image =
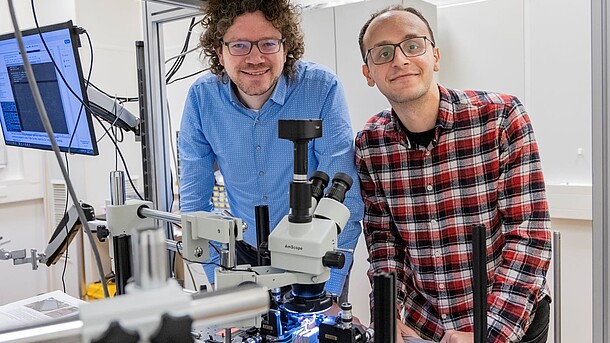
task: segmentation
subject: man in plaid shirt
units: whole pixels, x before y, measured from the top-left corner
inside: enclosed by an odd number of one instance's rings
[[[416,9],[394,6],[375,13],[361,30],[359,41],[364,60],[363,71],[369,86],[377,86],[393,107],[371,117],[356,139],[356,159],[365,206],[364,229],[370,257],[369,277],[378,272],[394,272],[397,276],[397,306],[403,316],[398,325],[402,335],[449,343],[473,342],[472,227],[475,223],[485,225],[487,242],[488,342],[546,342],[549,319],[549,300],[546,277],[551,255],[550,222],[539,155],[530,120],[521,102],[513,96],[488,92],[447,89],[435,82],[433,75],[439,68],[440,55],[427,20]]]

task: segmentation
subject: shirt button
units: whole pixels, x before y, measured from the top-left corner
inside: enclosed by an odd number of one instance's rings
[[[433,186],[431,185],[429,185],[425,188],[429,191],[432,191],[433,190]]]
[[[256,146],[256,151],[260,151],[262,149],[261,146]]]
[[[264,176],[265,172],[264,174],[264,171],[259,171],[259,176]]]
[[[425,154],[426,156],[430,156],[431,152],[430,154],[430,151],[426,151]]]
[[[440,283],[438,287],[441,289],[444,289],[445,287],[445,285],[441,283],[441,285]]]
[[[437,223],[438,222],[434,219],[432,219],[431,222],[432,225],[436,225]]]
[[[443,313],[442,315],[441,313],[441,317],[443,320],[447,318],[447,314]]]
[[[260,198],[264,201],[267,201],[268,197],[267,196],[263,196]]]
[[[434,249],[434,256],[438,257],[441,256],[441,252],[440,249]]]

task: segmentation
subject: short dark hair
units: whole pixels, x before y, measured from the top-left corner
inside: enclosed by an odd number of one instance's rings
[[[358,41],[360,48],[363,60],[365,61],[366,53],[363,41],[364,36],[368,28],[373,20],[383,14],[388,12],[395,11],[403,11],[411,13],[415,15],[423,21],[426,25],[430,35],[430,39],[433,44],[435,44],[435,40],[433,32],[429,23],[422,13],[416,9],[412,7],[405,7],[401,5],[392,5],[373,13],[363,26],[360,32]]]
[[[283,72],[292,79],[296,74],[296,61],[301,58],[304,52],[304,38],[300,26],[300,12],[298,7],[291,4],[290,0],[208,0],[203,8],[203,17],[201,24],[204,30],[200,37],[200,45],[202,49],[202,54],[209,59],[211,72],[219,76],[225,73],[215,49],[222,46],[222,38],[233,23],[236,17],[246,13],[253,13],[260,10],[268,20],[281,32],[287,56]]]

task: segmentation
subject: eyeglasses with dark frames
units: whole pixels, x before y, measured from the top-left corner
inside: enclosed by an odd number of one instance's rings
[[[365,56],[365,64],[370,59],[375,65],[379,65],[392,62],[395,56],[395,51],[398,46],[406,57],[414,57],[422,55],[426,53],[427,47],[426,41],[430,42],[433,48],[435,47],[435,43],[423,35],[417,37],[412,37],[395,44],[383,44],[372,48],[368,50]]]
[[[282,44],[285,42],[285,39],[264,39],[256,41],[248,41],[242,40],[227,42],[223,42],[224,45],[227,46],[229,53],[234,56],[244,56],[250,54],[253,46],[257,46],[258,50],[263,54],[273,54],[279,52]]]

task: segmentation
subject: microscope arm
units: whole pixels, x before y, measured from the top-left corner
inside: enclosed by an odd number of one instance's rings
[[[219,268],[215,270],[216,289],[223,289],[233,287],[245,283],[253,283],[270,288],[277,288],[294,284],[315,284],[327,281],[330,277],[330,271],[328,270],[318,275],[314,275],[303,273],[286,271],[282,269],[274,268],[270,266],[251,267],[248,265],[239,265],[235,269],[227,270],[223,270]]]

